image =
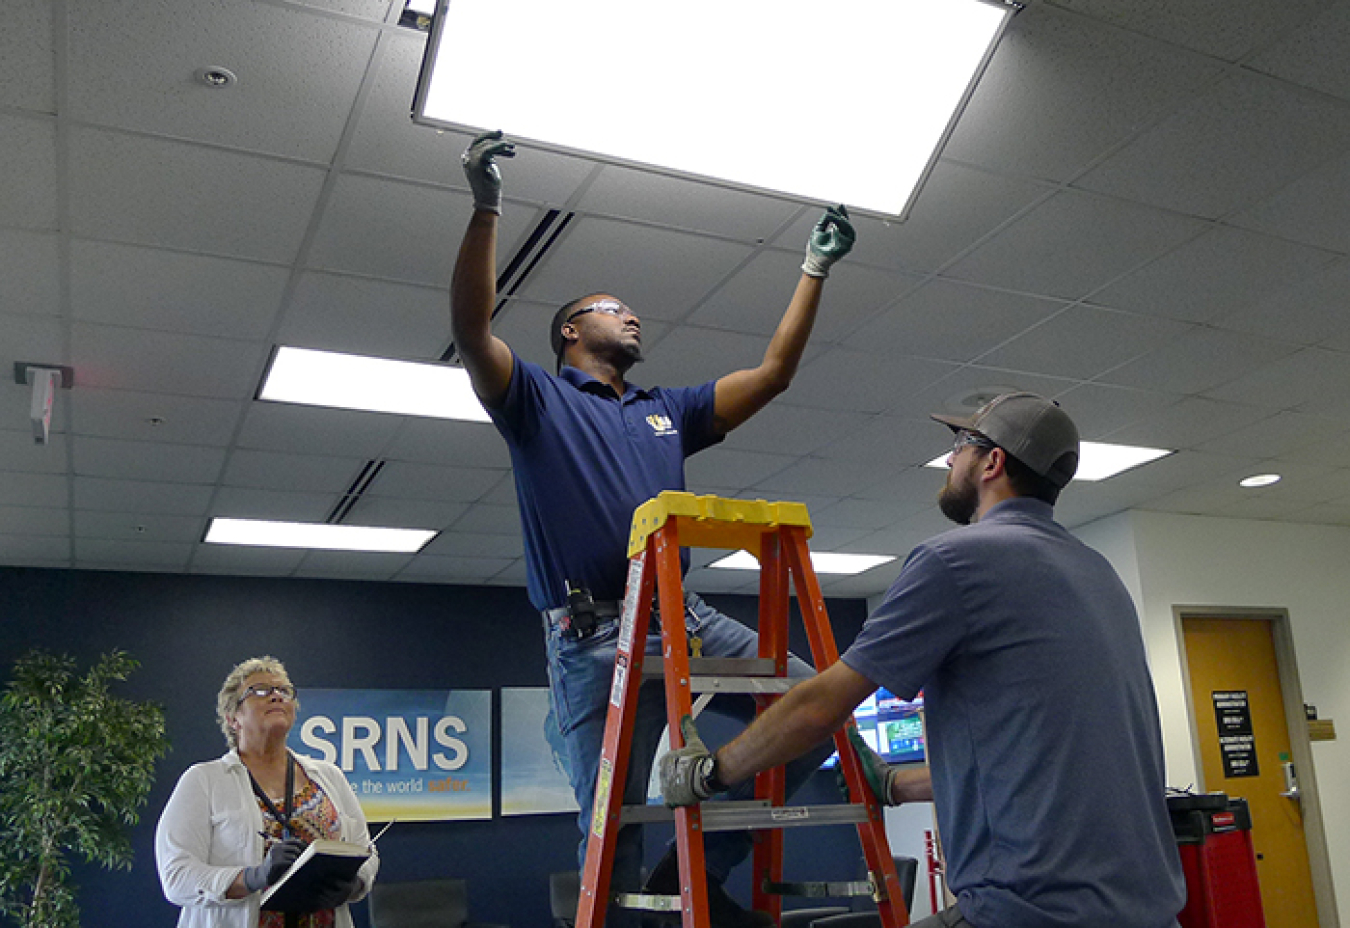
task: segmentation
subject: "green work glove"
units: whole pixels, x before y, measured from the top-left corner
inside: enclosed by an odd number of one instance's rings
[[[484,209],[500,215],[502,195],[502,180],[500,171],[495,162],[496,157],[515,157],[514,145],[504,139],[501,130],[478,135],[462,155],[461,160],[465,174],[474,196],[475,209]]]
[[[713,773],[716,759],[701,740],[692,716],[684,715],[680,725],[685,744],[683,748],[672,750],[661,758],[659,774],[660,786],[666,805],[672,808],[698,804],[726,787],[716,782]]]
[[[856,234],[850,222],[845,205],[828,208],[814,227],[809,239],[806,257],[802,270],[806,275],[823,279],[828,277],[829,268],[851,250],[856,238]]]
[[[854,725],[848,725],[848,739],[861,764],[865,778],[876,799],[884,806],[896,805],[891,798],[892,781],[896,772],[887,762],[868,745]],[[847,787],[843,777],[843,767],[841,762],[838,772],[841,788],[848,799]]]

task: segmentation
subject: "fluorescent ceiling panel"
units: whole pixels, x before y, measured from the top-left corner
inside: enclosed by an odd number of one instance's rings
[[[1097,482],[1117,475],[1133,468],[1175,453],[1171,450],[1085,441],[1080,443],[1080,463],[1072,482]],[[950,451],[924,464],[927,468],[946,469]]]
[[[474,393],[466,370],[451,365],[403,361],[282,346],[276,351],[257,397],[262,400],[418,416],[488,422],[490,418]]]
[[[440,0],[414,103],[414,120],[433,126],[473,131],[500,129],[516,142],[818,202],[843,203],[862,211],[892,217],[903,215],[941,149],[1014,8],[988,0],[686,0],[680,4],[595,0]]]
[[[826,552],[811,552],[810,557],[814,571],[818,574],[832,574],[855,575],[885,563],[895,560],[894,556],[838,553]],[[709,564],[711,568],[742,570],[760,570],[759,560],[744,549]]]
[[[393,553],[417,553],[438,533],[432,530],[369,527],[339,524],[279,522],[275,521],[223,518],[212,518],[205,539],[207,543],[273,547]]]

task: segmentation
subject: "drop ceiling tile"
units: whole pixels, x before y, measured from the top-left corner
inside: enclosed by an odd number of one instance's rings
[[[67,436],[54,433],[50,435],[48,443],[44,445],[35,445],[32,430],[0,431],[0,472],[13,471],[28,473],[62,474],[67,472]]]
[[[67,476],[55,474],[8,472],[0,474],[0,505],[29,506],[47,509],[57,509],[67,506],[70,501],[70,484]]]
[[[985,402],[1002,393],[1011,392],[1031,392],[1053,399],[1076,385],[1077,381],[1022,372],[1015,372],[974,365],[966,365],[952,370],[950,374],[921,389],[894,391],[893,405],[888,411],[892,416],[923,421],[936,412],[965,416],[971,415]]]
[[[1350,184],[1350,157],[1339,157],[1319,166],[1266,199],[1231,217],[1229,221],[1236,225],[1342,253],[1350,252],[1350,207],[1345,203],[1342,193]]]
[[[1064,309],[1068,303],[935,278],[915,290],[859,328],[843,342],[846,346],[864,351],[893,353],[962,362],[971,360]]]
[[[1287,4],[1253,4],[1259,13],[1298,16],[1298,26],[1281,34],[1267,32],[1268,36],[1278,35],[1278,39],[1244,61],[1243,66],[1350,101],[1350,65],[1342,52],[1350,40],[1350,9],[1344,4],[1303,0],[1291,7]]]
[[[0,379],[7,385],[19,386],[14,379],[14,362],[61,365],[68,363],[60,320],[52,317],[35,315],[0,315],[0,375]],[[77,373],[77,380],[84,379]]]
[[[0,534],[0,563],[11,566],[32,566],[66,568],[70,567],[71,543],[69,538],[53,536],[36,537],[28,535],[12,536]]]
[[[492,557],[446,557],[421,554],[413,559],[394,579],[411,582],[429,582],[459,584],[486,584],[515,562],[511,559]]]
[[[323,522],[340,500],[340,495],[331,493],[291,492],[235,487],[221,487],[212,498],[210,514],[221,517],[278,521]]]
[[[455,533],[488,534],[520,536],[521,528],[518,509],[514,506],[486,504],[480,502],[471,506],[468,512],[451,527]]]
[[[203,484],[216,482],[224,463],[226,454],[224,449],[193,445],[182,445],[143,441],[126,441],[76,435],[73,440],[74,472],[80,476],[132,480],[149,480],[173,483]]]
[[[1093,295],[1093,301],[1146,314],[1191,322],[1222,322],[1230,314],[1241,311],[1276,292],[1328,267],[1337,257],[1331,253],[1280,239],[1217,225],[1146,266],[1121,277]]]
[[[878,355],[837,348],[823,352],[803,365],[793,380],[793,400],[805,405],[842,411],[878,413],[894,407],[902,398],[931,386],[956,370],[956,364],[910,357]]]
[[[0,506],[0,535],[68,536],[70,531],[70,511],[66,508],[40,508],[28,506]]]
[[[387,497],[457,502],[472,502],[479,499],[499,481],[502,472],[494,469],[450,467],[390,461],[382,470],[367,492],[371,497]]]
[[[931,498],[916,499],[912,498],[844,498],[834,505],[812,515],[813,526],[833,529],[844,528],[864,529],[873,531],[893,526],[931,507],[933,503]],[[820,549],[813,541],[813,548]]]
[[[473,136],[455,131],[441,131],[412,122],[409,114],[421,64],[426,35],[398,29],[384,34],[377,55],[374,81],[357,120],[344,163],[348,169],[417,180],[468,189],[459,158]],[[566,204],[596,165],[588,160],[520,147],[516,159],[502,161],[506,215],[510,217],[521,201],[558,206]]]
[[[670,321],[683,318],[713,287],[752,253],[747,246],[701,236],[610,220],[583,218],[573,222],[519,291],[519,296],[558,305],[588,293],[607,292],[619,297],[640,316]]]
[[[511,467],[510,456],[505,443],[491,424],[419,417],[409,417],[383,455],[389,460],[466,467],[504,469]]]
[[[198,546],[191,559],[190,573],[241,576],[289,576],[301,562],[307,552],[302,550],[233,545],[203,544]]]
[[[353,507],[343,520],[345,524],[354,525],[442,530],[458,519],[468,508],[467,503],[436,501],[432,500],[363,496]]]
[[[1261,76],[1234,72],[1076,181],[1081,187],[1213,220],[1251,206],[1350,146],[1350,112],[1340,105]]]
[[[375,26],[335,17],[313,15],[285,5],[227,0],[196,6],[189,16],[172,0],[85,0],[73,3],[69,18],[70,116],[80,121],[325,163],[332,159],[379,32]],[[226,67],[237,75],[237,82],[224,88],[210,88],[194,78],[197,70],[210,66]]]
[[[291,0],[290,5],[308,7],[313,9],[362,18],[377,23],[382,23],[387,21],[390,10],[389,0]],[[404,8],[404,4],[397,4],[400,11]]]
[[[1058,396],[1058,400],[1075,422],[1084,440],[1101,441],[1113,441],[1112,433],[1155,414],[1179,401],[1180,396],[1153,390],[1144,390],[1097,383],[1088,383],[1074,387]]]
[[[719,445],[704,451],[688,459],[685,466],[687,484],[693,492],[705,492],[702,488],[709,487],[742,490],[753,486],[772,475],[792,465],[798,459],[787,455],[735,450]]]
[[[1208,327],[1199,327],[1178,336],[1167,344],[1102,375],[1101,381],[1127,386],[1185,394],[1201,393],[1235,380],[1291,354],[1296,350],[1294,345]]]
[[[629,371],[627,380],[645,386],[671,386],[694,385],[717,379],[734,371],[755,367],[760,363],[769,343],[768,337],[683,325],[667,329],[668,334],[654,343],[645,322],[643,328],[644,362]],[[805,357],[809,358],[822,349],[808,344]]]
[[[519,533],[513,535],[460,532],[442,532],[422,550],[426,555],[462,558],[484,558],[513,560],[524,555],[523,541]]]
[[[1076,300],[1089,294],[1121,275],[1165,253],[1204,230],[1205,225],[1195,220],[1132,203],[1096,196],[1076,190],[1065,190],[1045,201],[946,270],[950,277],[1023,292]]]
[[[71,312],[75,318],[92,322],[214,337],[261,339],[268,335],[280,308],[290,272],[286,268],[250,262],[174,252],[161,249],[77,240],[71,246]]]
[[[1089,379],[1183,337],[1192,327],[1176,322],[1077,303],[978,358],[981,366]]]
[[[518,508],[518,497],[515,485],[513,471],[507,470],[492,489],[477,502],[488,504],[505,506],[513,508]]]
[[[77,538],[102,539],[137,543],[146,542],[197,543],[203,537],[207,523],[204,517],[84,510],[74,512],[74,533]]]
[[[1345,391],[1346,375],[1345,355],[1338,353],[1310,347],[1288,354],[1246,375],[1209,390],[1208,395],[1216,399],[1267,407],[1289,409],[1310,414],[1343,418],[1350,415],[1350,395]]]
[[[1002,171],[1015,171],[1030,176],[1066,181],[1150,121],[1177,106],[1218,71],[1217,64],[1121,30],[1107,28],[1044,6],[1024,9],[1012,21],[945,148],[944,156]]]
[[[106,389],[80,385],[69,394],[71,430],[76,434],[100,437],[225,447],[230,444],[236,427],[245,409],[245,403],[238,401]]]
[[[127,135],[75,125],[69,133],[72,231],[81,236],[287,264],[296,258],[326,174],[322,169],[176,141]]]
[[[241,400],[252,395],[267,352],[264,343],[205,337],[75,322],[71,327],[71,363],[77,371],[77,384],[113,389]]]
[[[309,551],[294,572],[294,576],[351,580],[389,580],[412,562],[412,556],[402,554],[341,551]]]
[[[0,160],[7,168],[0,175],[0,220],[6,226],[35,230],[54,230],[57,226],[57,192],[55,122],[47,117],[11,116],[0,112]]]
[[[798,203],[746,191],[721,187],[685,178],[674,177],[612,165],[603,168],[577,201],[576,208],[583,212],[621,218],[644,220],[684,230],[725,236],[751,243],[762,242],[772,236],[803,209]]]
[[[181,572],[185,570],[195,545],[187,543],[147,542],[82,538],[74,539],[74,557],[78,569],[111,569],[120,570]]]
[[[754,492],[765,495],[769,498],[794,498],[798,495],[811,495],[827,497],[844,497],[877,483],[884,475],[884,469],[875,465],[855,464],[819,458],[803,458],[798,462],[757,482],[753,488]]]
[[[369,459],[379,458],[401,425],[403,417],[379,413],[256,401],[249,405],[237,442],[239,447],[281,452],[328,454]]]
[[[73,480],[73,501],[77,511],[97,511],[154,515],[200,516],[206,513],[212,497],[213,486],[100,478],[96,477],[76,476]]]
[[[451,337],[448,298],[445,288],[420,287],[347,276],[309,272],[301,274],[276,337],[279,344],[381,357],[415,360],[437,360]]]
[[[61,312],[61,302],[58,257],[58,239],[56,235],[5,229],[0,229],[0,253],[5,256],[5,273],[0,276],[0,305],[7,314],[54,316]]]
[[[692,324],[772,337],[789,304],[801,276],[802,254],[779,251],[761,251],[685,320]],[[824,286],[811,337],[817,341],[837,341],[874,315],[886,305],[920,283],[917,277],[844,263],[834,268]]]
[[[289,454],[241,449],[236,449],[230,455],[221,479],[222,485],[288,491],[303,491],[339,494],[345,493],[367,464],[365,459],[336,457],[329,455],[311,455]]]
[[[485,583],[492,586],[515,587],[523,588],[527,586],[527,567],[523,558],[511,562],[500,571],[487,579]]]
[[[1350,433],[1350,429],[1343,423],[1295,412],[1282,411],[1256,421],[1250,425],[1196,445],[1197,450],[1216,454],[1249,457],[1280,457],[1291,455],[1302,457],[1309,451],[1315,457],[1323,451],[1329,438]]]
[[[341,175],[326,204],[307,261],[311,268],[354,273],[448,289],[457,242],[462,238],[472,212],[472,200],[465,193],[364,176]],[[503,219],[498,239],[511,242],[528,218],[517,213]]]
[[[916,465],[895,470],[886,469],[878,482],[853,495],[857,498],[865,500],[907,500],[926,509],[935,505],[937,494],[946,482],[947,467],[937,468]],[[929,461],[951,447],[951,431],[946,427],[930,420],[931,431],[927,440],[933,453],[926,456]]]
[[[1277,338],[1308,346],[1320,344],[1331,338],[1350,332],[1350,317],[1346,313],[1347,295],[1350,291],[1350,260],[1340,259],[1289,285],[1223,317],[1223,327],[1271,338]]]
[[[52,41],[52,6],[49,0],[13,0],[7,4],[5,17],[0,17],[0,104],[47,113],[55,113],[55,57]]]
[[[1237,430],[1269,416],[1271,410],[1255,405],[1221,402],[1205,397],[1185,397],[1174,404],[1159,409],[1112,433],[1108,440],[1118,443],[1177,449],[1195,447],[1201,443]]]
[[[1148,0],[1127,4],[1116,3],[1111,0],[1050,0],[1051,5],[1082,14],[1169,43],[1191,48],[1219,58],[1234,61],[1270,42],[1275,37],[1307,20],[1327,5],[1325,0],[1297,0],[1273,5],[1259,0]]]
[[[950,448],[950,430],[926,418],[920,419],[884,415],[875,417],[861,427],[819,449],[814,456],[856,464],[869,464],[882,472],[897,468],[923,464]]]

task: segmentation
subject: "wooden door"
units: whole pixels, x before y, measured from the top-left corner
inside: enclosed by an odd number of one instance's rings
[[[1291,757],[1290,740],[1270,620],[1183,617],[1183,631],[1190,678],[1192,706],[1197,725],[1205,788],[1248,800],[1253,822],[1252,837],[1257,859],[1257,870],[1267,928],[1306,928],[1318,923],[1300,800],[1283,794],[1287,791],[1284,763]],[[1245,704],[1250,740],[1241,734]],[[1228,731],[1226,745],[1220,745],[1220,724]]]

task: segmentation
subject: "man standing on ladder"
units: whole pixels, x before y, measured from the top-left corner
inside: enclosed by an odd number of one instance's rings
[[[474,197],[474,212],[460,248],[450,288],[453,344],[478,395],[510,448],[522,519],[531,603],[544,615],[553,713],[563,739],[583,836],[590,824],[628,565],[626,548],[634,509],[664,490],[685,490],[683,458],[715,444],[788,387],[807,343],[830,266],[850,251],[855,237],[844,207],[830,208],[812,231],[801,278],[760,365],[696,387],[642,389],[624,380],[626,372],[643,357],[639,317],[616,297],[599,291],[568,303],[554,315],[548,333],[558,368],[557,376],[522,359],[491,332],[490,321],[496,298],[496,244],[502,184],[495,158],[514,156],[514,147],[498,132],[478,136],[461,159]],[[711,834],[706,842],[710,914],[715,928],[747,928],[773,923],[765,914],[745,911],[721,889],[729,871],[749,854],[752,838],[747,832]],[[757,657],[757,634],[690,594],[686,594],[685,627],[708,657]],[[626,804],[642,804],[665,713],[660,680],[645,685],[635,722],[625,795]],[[612,881],[615,892],[636,892],[642,863],[641,826],[626,826],[618,837]],[[653,894],[678,894],[678,866],[673,847],[653,871],[645,889]],[[832,748],[825,738],[786,770],[789,793],[816,769]],[[721,696],[712,705],[747,722],[755,715],[750,696]],[[607,925],[637,925],[638,913],[612,909]],[[792,657],[789,675],[806,676],[814,672],[804,662]],[[660,635],[648,636],[648,655],[660,655]]]
[[[686,806],[794,757],[846,723],[853,709],[880,684],[904,700],[924,691],[930,767],[891,768],[851,731],[869,784],[884,804],[934,800],[947,860],[947,881],[959,903],[912,928],[1174,928],[1186,892],[1166,804],[1160,722],[1137,615],[1127,590],[1108,562],[1053,521],[1053,504],[1078,467],[1078,428],[1058,405],[1031,393],[1000,395],[968,419],[933,416],[956,433],[938,506],[961,527],[916,547],[884,600],[837,663],[787,693],[741,736],[712,755],[702,744],[691,720],[683,722],[687,746],[663,757],[661,779],[667,803]]]

